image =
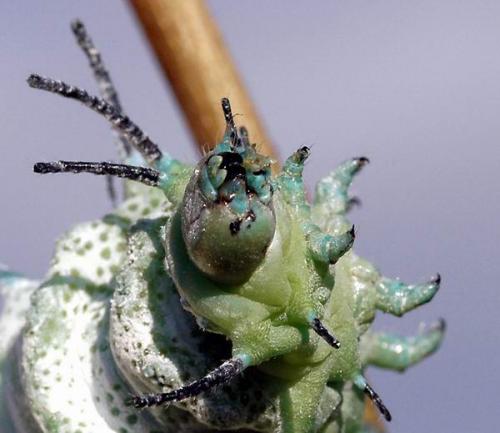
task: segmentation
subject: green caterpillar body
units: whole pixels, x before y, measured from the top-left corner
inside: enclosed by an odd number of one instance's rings
[[[377,310],[399,316],[431,300],[439,288],[440,275],[423,284],[411,285],[381,276],[375,267],[352,252],[355,232],[346,215],[352,203],[347,191],[352,181],[368,160],[361,157],[346,161],[318,183],[312,203],[307,200],[301,172],[311,150],[303,146],[288,158],[277,176],[271,172],[271,160],[258,152],[244,128],[236,129],[228,99],[221,100],[227,128],[221,142],[194,166],[183,164],[162,151],[122,113],[117,97],[101,100],[74,86],[35,75],[28,79],[29,85],[77,100],[109,119],[129,150],[124,164],[67,162],[35,164],[38,173],[77,172],[118,175],[147,185],[126,181],[126,200],[104,219],[75,227],[59,241],[49,274],[41,286],[10,273],[0,273],[0,293],[6,298],[7,312],[28,313],[23,333],[14,342],[22,321],[4,338],[0,353],[3,359],[1,420],[18,432],[131,432],[256,431],[264,433],[363,432],[364,395],[368,396],[388,421],[392,417],[379,396],[366,381],[363,370],[370,365],[402,371],[437,350],[445,333],[442,320],[420,335],[409,337],[373,332],[370,328]],[[34,291],[31,304],[11,298],[12,287],[20,286],[23,293]],[[80,22],[73,28],[85,50],[92,46]],[[0,317],[0,325],[10,323],[8,313]],[[11,394],[16,394],[16,404],[9,404]],[[59,396],[67,394],[70,398],[62,402]]]
[[[192,313],[202,329],[224,335],[231,343],[232,359],[241,360],[242,369],[253,366],[264,373],[279,413],[277,424],[284,432],[310,432],[325,424],[325,415],[317,413],[322,401],[329,401],[331,411],[326,419],[344,409],[345,415],[329,420],[344,431],[361,428],[363,397],[367,385],[362,373],[365,366],[372,363],[391,368],[403,369],[431,353],[439,346],[443,333],[442,324],[435,325],[424,335],[412,339],[367,332],[378,308],[399,315],[431,299],[439,287],[438,278],[420,286],[408,286],[397,281],[382,278],[373,266],[349,252],[355,234],[345,215],[349,204],[347,189],[353,177],[368,161],[364,158],[356,158],[345,163],[319,183],[313,207],[307,203],[301,175],[304,163],[309,154],[308,148],[301,148],[287,160],[281,173],[272,178],[269,168],[269,161],[242,137],[247,137],[246,131],[237,134],[230,121],[224,140],[196,166],[190,179],[186,175],[184,195],[170,196],[176,207],[166,225],[163,237],[167,269],[183,301],[184,308]],[[311,321],[318,318],[334,332],[341,346],[333,348],[312,331]],[[137,407],[157,405],[160,394],[151,394],[133,401]],[[248,172],[263,176],[258,190],[249,186]],[[390,415],[376,393],[374,399],[385,416],[390,420]],[[169,400],[182,400],[172,392],[163,394]],[[233,160],[230,170],[223,158]],[[216,158],[216,169],[211,169],[211,161]],[[232,170],[239,174],[234,177],[226,173]],[[343,399],[346,407],[338,406]]]

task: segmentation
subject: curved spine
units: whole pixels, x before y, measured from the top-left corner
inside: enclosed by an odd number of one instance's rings
[[[229,382],[233,378],[238,375],[246,368],[246,364],[243,358],[236,357],[225,362],[202,378],[185,386],[167,393],[151,394],[131,397],[127,402],[128,404],[138,408],[157,406],[173,401],[179,401],[196,396],[218,385]]]

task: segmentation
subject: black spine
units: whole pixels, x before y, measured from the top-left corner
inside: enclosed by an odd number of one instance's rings
[[[133,122],[112,105],[101,98],[90,95],[83,89],[68,84],[61,81],[46,78],[36,74],[31,74],[28,79],[28,83],[31,87],[58,94],[65,97],[79,101],[89,108],[105,117],[117,130],[127,138],[149,163],[153,163],[162,157],[162,153],[158,146]]]
[[[216,386],[228,382],[243,371],[245,367],[242,360],[238,358],[234,358],[225,362],[204,377],[190,384],[176,390],[166,393],[150,394],[132,397],[127,403],[137,408],[141,408],[154,406],[158,406],[171,401],[180,401],[195,396]]]
[[[390,412],[384,404],[382,400],[378,394],[373,390],[369,384],[366,384],[365,387],[364,392],[374,403],[377,407],[380,412],[389,423],[392,420],[392,416]]]
[[[311,325],[313,330],[331,346],[337,349],[341,348],[340,347],[340,343],[335,336],[331,334],[321,322],[318,318],[316,318],[312,320]]]
[[[107,175],[125,178],[143,183],[150,186],[157,186],[159,182],[160,173],[156,170],[149,168],[104,162],[91,162],[69,161],[46,162],[39,162],[34,165],[34,172],[43,174],[52,173],[80,173],[84,172],[99,175]]]
[[[90,37],[84,24],[80,20],[76,20],[71,24],[71,28],[75,36],[77,42],[87,58],[95,79],[98,85],[102,98],[113,106],[118,112],[123,112],[123,110],[119,97],[108,70],[104,64],[101,54]],[[130,155],[132,145],[125,136],[119,134],[119,139],[121,143],[123,150],[126,155]]]

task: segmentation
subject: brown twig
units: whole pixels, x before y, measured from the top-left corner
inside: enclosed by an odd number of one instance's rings
[[[246,126],[251,135],[251,141],[257,143],[263,153],[275,156],[275,152],[246,90],[243,85],[221,36],[203,0],[130,0],[163,69],[172,87],[193,134],[200,149],[214,146],[221,138],[225,124],[221,114],[220,103],[221,97],[229,97],[234,113],[243,114],[238,123]]]

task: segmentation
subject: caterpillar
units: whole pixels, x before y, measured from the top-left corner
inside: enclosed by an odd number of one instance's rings
[[[109,121],[118,138],[125,160],[121,163],[69,161],[39,162],[33,166],[36,173],[87,173],[125,178],[127,199],[102,221],[113,229],[127,245],[113,258],[114,266],[98,285],[87,271],[73,273],[58,269],[35,292],[35,305],[38,292],[63,285],[98,290],[103,311],[99,317],[108,333],[110,354],[106,362],[119,372],[116,378],[131,395],[121,395],[120,409],[141,423],[129,423],[127,430],[147,426],[149,407],[158,428],[168,431],[235,430],[243,428],[263,432],[306,433],[318,431],[362,432],[364,428],[362,420],[365,395],[388,422],[393,416],[363,373],[368,365],[402,371],[426,357],[438,349],[444,334],[444,320],[440,320],[423,333],[410,337],[375,332],[370,329],[377,310],[400,316],[431,300],[440,287],[440,274],[421,284],[412,285],[381,276],[377,269],[352,251],[356,231],[346,215],[354,202],[347,192],[354,178],[369,161],[364,156],[346,160],[317,184],[313,201],[308,202],[302,174],[311,149],[304,145],[290,156],[276,175],[272,174],[270,157],[260,154],[245,127],[236,126],[229,99],[222,97],[221,106],[226,125],[222,140],[193,166],[170,157],[125,114],[109,75],[82,22],[75,22],[72,29],[89,60],[102,93],[100,98],[65,82],[33,74],[27,79],[30,86],[80,102]],[[154,201],[157,212],[144,211]],[[110,250],[100,259],[109,260]]]

